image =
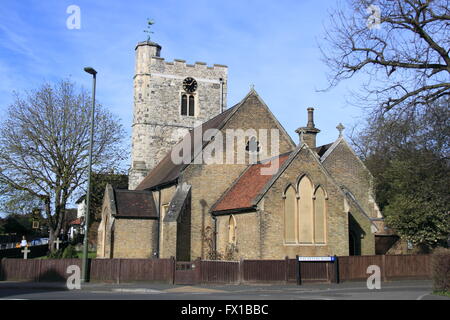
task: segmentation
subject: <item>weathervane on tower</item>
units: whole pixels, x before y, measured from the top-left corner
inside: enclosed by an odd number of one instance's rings
[[[153,26],[155,24],[154,20],[148,18],[147,21],[147,30],[144,30],[144,32],[148,34],[147,39],[148,42],[150,42],[151,38],[151,34],[152,34],[155,32],[151,31],[152,24]]]

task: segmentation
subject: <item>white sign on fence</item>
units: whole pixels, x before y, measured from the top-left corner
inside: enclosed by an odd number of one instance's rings
[[[305,262],[333,262],[335,261],[335,257],[333,256],[326,256],[322,257],[298,257],[298,261]]]

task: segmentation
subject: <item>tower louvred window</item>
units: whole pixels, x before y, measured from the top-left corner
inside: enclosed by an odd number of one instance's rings
[[[187,115],[187,95],[183,94],[185,95],[182,95],[181,102],[181,115]]]
[[[189,116],[194,116],[195,112],[195,99],[193,95],[190,95],[189,98]]]
[[[187,114],[187,97],[184,93],[181,97],[181,114],[182,116],[186,116]]]

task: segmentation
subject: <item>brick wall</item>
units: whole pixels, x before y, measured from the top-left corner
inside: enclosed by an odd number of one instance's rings
[[[152,258],[156,249],[157,237],[157,229],[158,221],[153,219],[129,219],[121,218],[119,219],[115,218],[113,247],[114,245],[114,258]]]
[[[333,151],[323,162],[324,166],[337,181],[341,185],[345,186],[355,197],[369,216],[374,217],[381,217],[377,206],[374,201],[373,182],[373,177],[367,169],[352,151],[345,141],[342,140]]]
[[[248,213],[235,214],[234,216],[236,223],[236,243],[237,251],[233,255],[234,260],[239,260],[240,258],[251,259],[257,259],[262,258],[261,253],[261,248],[259,239],[260,229],[260,212],[252,212]],[[217,250],[223,257],[225,255],[229,241],[229,223],[230,215],[217,216],[217,229],[218,233],[217,240]]]

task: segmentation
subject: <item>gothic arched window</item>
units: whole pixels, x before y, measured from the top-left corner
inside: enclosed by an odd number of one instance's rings
[[[195,99],[193,95],[190,95],[189,98],[189,116],[194,116],[195,112]]]
[[[315,193],[314,202],[314,243],[325,243],[326,241],[326,196],[325,192],[322,187],[318,187]]]
[[[302,243],[313,243],[313,228],[314,224],[313,213],[313,186],[311,180],[307,176],[303,176],[299,182],[298,187],[299,198],[298,201],[298,210],[299,242]]]
[[[181,115],[187,115],[187,95],[185,94],[183,94],[181,98]]]
[[[228,242],[231,244],[236,244],[236,223],[235,219],[233,215],[231,215],[229,219],[229,227]]]
[[[291,185],[285,190],[284,209],[284,213],[285,239],[286,243],[294,243],[297,241],[296,236],[296,194],[294,189]]]
[[[314,186],[311,180],[304,174],[300,179],[297,185],[298,195],[291,184],[286,188],[283,195],[284,201],[284,236],[286,244],[303,244],[320,245],[326,243],[327,231],[327,198],[326,191],[320,186],[314,191]]]

